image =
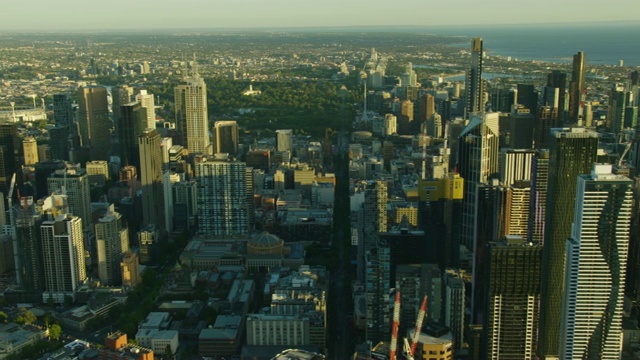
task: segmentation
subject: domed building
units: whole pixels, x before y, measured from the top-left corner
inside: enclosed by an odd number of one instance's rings
[[[260,234],[256,236],[247,243],[247,254],[251,255],[256,254],[261,254],[284,255],[284,241],[277,236],[269,233],[265,231]]]
[[[292,244],[285,245],[284,240],[273,234],[267,232],[263,232],[257,235],[247,242],[246,248],[247,250],[246,257],[246,266],[248,269],[263,270],[286,266],[296,269],[304,263],[304,251],[297,250],[292,252]]]

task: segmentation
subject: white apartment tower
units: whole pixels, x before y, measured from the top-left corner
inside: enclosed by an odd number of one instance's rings
[[[63,302],[66,295],[73,297],[78,287],[87,279],[85,265],[82,221],[79,217],[67,214],[59,214],[52,220],[44,221],[40,227],[43,253],[43,263],[45,278],[45,290],[42,301],[47,302],[50,297],[57,303]]]
[[[146,109],[147,121],[147,128],[156,128],[155,121],[155,111],[154,94],[148,94],[146,90],[140,90],[138,94],[136,94],[136,101],[138,101],[142,107]]]
[[[181,131],[183,139],[183,146],[193,153],[199,153],[208,154],[210,149],[209,126],[207,107],[207,96],[206,85],[203,78],[196,74],[195,76],[185,78],[174,90],[176,113],[176,120],[178,128]]]
[[[574,220],[571,237],[566,243],[565,279],[562,306],[560,337],[560,359],[620,359],[622,350],[622,324],[626,263],[627,261],[632,205],[632,181],[624,176],[611,174],[612,165],[595,164],[590,175],[578,175]]]

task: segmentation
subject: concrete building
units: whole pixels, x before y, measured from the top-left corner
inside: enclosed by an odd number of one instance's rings
[[[201,356],[206,356],[210,357],[217,356],[233,356],[239,353],[240,347],[242,344],[242,339],[244,332],[244,317],[239,315],[218,315],[213,326],[202,330],[198,338],[199,351]]]
[[[236,121],[232,120],[224,120],[222,121],[215,121],[213,129],[213,154],[224,153],[234,155],[238,153],[239,137],[239,129]]]
[[[140,104],[146,111],[146,124],[145,128],[154,128],[156,127],[154,95],[146,92],[148,91],[140,89],[138,94],[135,95],[135,100],[140,103]]]
[[[28,166],[30,165],[34,165],[39,162],[38,147],[36,139],[32,137],[26,137],[22,142],[23,151],[24,157],[24,165]]]
[[[75,298],[75,292],[86,279],[85,257],[83,239],[82,219],[74,215],[60,214],[53,220],[44,221],[40,227],[41,231],[45,280],[45,291],[43,295],[43,302],[47,302],[50,297],[57,303],[63,303],[66,295]]]
[[[276,151],[293,151],[293,129],[280,129],[276,131]]]
[[[182,145],[192,153],[201,153],[206,155],[210,152],[209,126],[207,107],[207,94],[206,85],[203,78],[196,74],[194,76],[185,78],[174,90],[177,128],[181,133],[183,140]]]
[[[161,330],[143,329],[139,329],[135,337],[139,345],[151,349],[157,354],[166,354],[167,345],[171,350],[172,354],[176,354],[177,349],[179,345],[178,330]]]
[[[78,164],[72,167],[56,170],[48,177],[47,181],[48,193],[57,193],[66,195],[68,199],[69,209],[70,213],[82,219],[82,225],[86,228],[92,225],[91,209],[90,205],[91,201],[90,194],[89,178],[85,170],[81,169]]]
[[[90,148],[90,156],[91,160],[108,160],[111,153],[111,120],[109,114],[109,108],[107,96],[107,88],[100,86],[86,86],[79,88],[77,97],[79,102],[78,115],[78,122],[83,146]]]
[[[594,164],[591,174],[578,176],[572,236],[566,242],[566,259],[560,335],[560,359],[573,359],[577,357],[605,359],[620,359],[622,346],[622,325],[625,278],[631,222],[632,199],[632,181],[625,176],[612,174],[612,165]]]
[[[104,185],[109,178],[109,165],[107,161],[99,160],[87,162],[85,166],[87,175],[89,179],[90,184]]]
[[[95,233],[97,254],[98,266],[98,273],[100,281],[103,286],[108,286],[121,285],[122,278],[121,265],[123,254],[129,251],[129,233],[120,214],[114,210],[114,205],[111,203],[105,215],[98,220],[95,225]]]
[[[137,285],[141,279],[139,272],[140,272],[139,268],[138,257],[137,253],[128,251],[123,254],[122,259],[120,263],[121,272],[122,276],[122,285],[124,286],[131,287]]]
[[[198,198],[197,196],[199,223],[199,230],[201,234],[222,236],[237,235],[247,235],[249,230],[249,221],[246,191],[246,163],[220,158],[208,159],[204,158],[195,164],[195,178],[198,183]]]

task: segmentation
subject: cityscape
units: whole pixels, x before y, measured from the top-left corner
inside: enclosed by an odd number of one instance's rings
[[[434,33],[415,28],[356,27],[316,29],[111,31],[79,32],[0,32],[0,308],[0,359],[29,359],[253,359],[399,359],[640,359],[640,128],[638,122],[640,59],[632,49],[613,54],[569,46],[537,58],[504,48],[489,34]]]

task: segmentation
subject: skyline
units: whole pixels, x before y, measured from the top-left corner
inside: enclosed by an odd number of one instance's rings
[[[345,3],[337,0],[326,0],[320,8],[310,1],[277,0],[266,2],[258,0],[242,0],[238,1],[222,0],[213,3],[203,0],[191,0],[187,7],[180,3],[159,4],[150,0],[131,2],[116,0],[109,2],[110,7],[96,7],[85,10],[85,14],[79,14],[78,9],[86,9],[90,4],[76,0],[69,0],[51,7],[49,2],[35,0],[28,3],[14,2],[3,5],[3,11],[6,15],[0,25],[0,31],[74,31],[85,30],[222,29],[300,28],[405,26],[436,27],[583,23],[600,22],[627,22],[640,20],[640,12],[640,3],[632,3],[622,0],[612,0],[604,8],[592,0],[582,3],[579,7],[569,4],[559,4],[550,0],[542,0],[528,5],[505,0],[485,0],[480,8],[470,0],[455,0],[444,3],[428,3],[417,0],[406,0],[401,8],[379,0],[361,1]],[[547,10],[552,7],[557,10],[551,12]]]

